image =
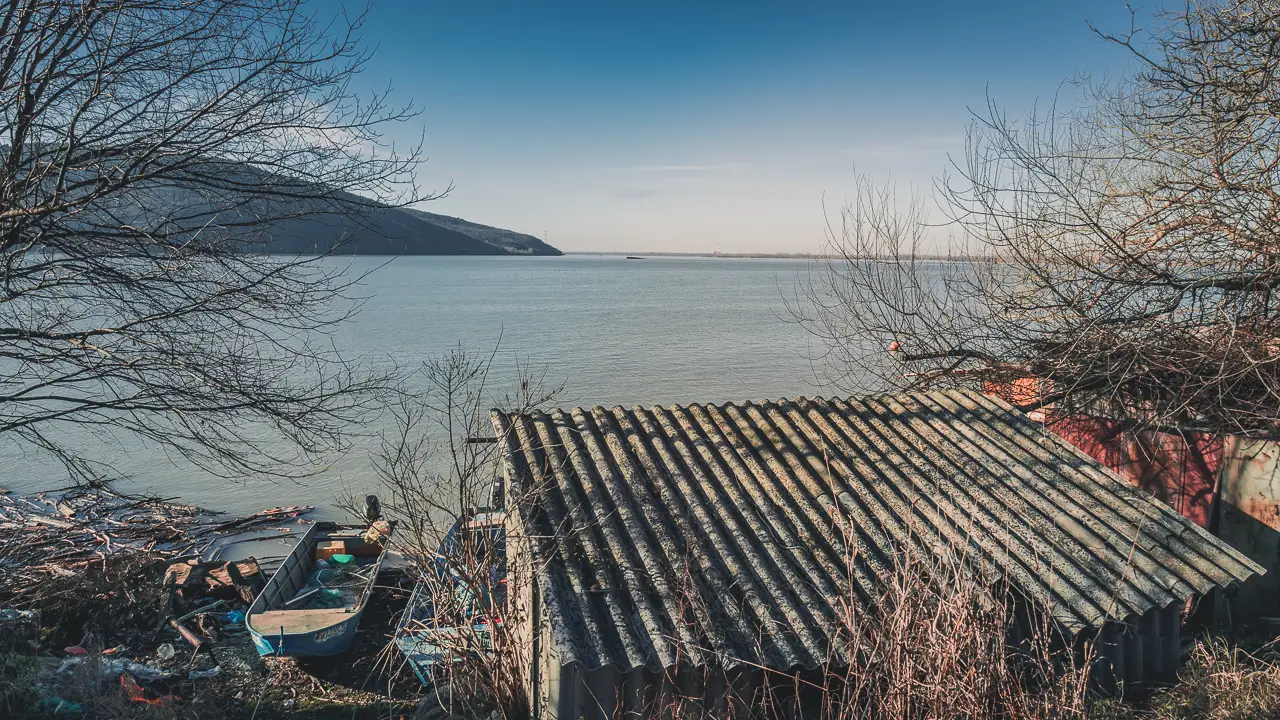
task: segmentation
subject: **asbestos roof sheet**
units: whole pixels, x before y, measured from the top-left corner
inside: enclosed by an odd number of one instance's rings
[[[505,454],[509,492],[527,535],[539,537],[539,580],[556,644],[585,667],[663,668],[701,653],[776,669],[813,668],[827,660],[828,640],[841,598],[866,602],[905,544],[964,555],[987,581],[1003,577],[1072,632],[1162,607],[1263,572],[1253,562],[998,399],[964,390],[857,399],[803,399],[711,405],[492,413]]]

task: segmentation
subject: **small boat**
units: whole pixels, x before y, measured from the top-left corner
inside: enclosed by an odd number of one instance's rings
[[[442,541],[426,576],[416,584],[396,631],[395,644],[423,684],[430,684],[431,667],[441,662],[462,660],[465,653],[492,651],[492,628],[501,622],[494,611],[505,603],[505,512],[496,508],[473,508],[459,516]],[[488,580],[476,588],[458,572],[459,556],[472,558],[461,562],[466,566],[483,568]]]
[[[261,656],[324,656],[344,652],[351,643],[394,532],[395,522],[379,521],[367,526],[343,525],[319,521],[307,531],[270,579],[247,611],[246,624],[256,648]]]

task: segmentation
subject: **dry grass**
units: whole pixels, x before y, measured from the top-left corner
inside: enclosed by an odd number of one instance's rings
[[[1253,652],[1248,652],[1219,638],[1207,638],[1195,644],[1175,686],[1159,691],[1142,705],[1130,705],[1112,702],[1099,703],[1090,716],[1090,720],[1273,720],[1280,717],[1280,654],[1273,643]]]
[[[0,718],[21,718],[30,709],[35,708],[39,702],[39,698],[34,689],[34,683],[39,674],[38,662],[34,656],[13,652],[0,652]]]
[[[944,560],[904,551],[877,597],[866,603],[851,597],[841,604],[838,651],[849,662],[831,667],[824,715],[833,718],[880,718],[896,720],[959,720],[963,718],[1015,718],[1021,720],[1066,720],[1085,717],[1088,698],[1086,665],[1063,647],[1069,646],[1048,621],[1035,619],[1021,610],[1007,588],[987,589],[972,581],[976,576],[962,559]]]
[[[685,717],[820,718],[824,720],[961,720],[997,718],[1004,720],[1087,720],[1090,702],[1087,654],[1072,649],[1073,645],[1044,615],[1028,612],[1006,585],[989,588],[973,580],[980,575],[961,558],[945,559],[904,548],[872,598],[850,595],[832,600],[837,612],[831,631],[829,662],[817,672],[788,673],[763,669],[760,681],[735,690],[725,673],[703,666],[668,673],[655,702],[639,709],[644,717]],[[684,684],[694,688],[721,687],[724,695],[680,696]],[[700,601],[691,582],[685,582],[680,597],[687,607]],[[701,676],[701,682],[680,683],[680,676],[692,672]],[[620,698],[615,698],[615,718],[630,717],[622,712]]]

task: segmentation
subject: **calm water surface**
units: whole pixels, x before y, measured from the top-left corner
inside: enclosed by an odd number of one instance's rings
[[[783,296],[810,267],[806,261],[696,258],[629,260],[618,257],[580,255],[555,258],[489,258],[427,257],[340,260],[355,272],[373,270],[364,287],[368,300],[354,321],[340,330],[335,340],[349,357],[389,358],[408,366],[460,343],[468,349],[491,349],[501,335],[496,386],[514,377],[516,357],[548,367],[548,380],[566,385],[560,406],[713,402],[812,395],[826,391],[811,360],[820,351],[803,329],[789,322]],[[378,442],[368,437],[317,476],[301,483],[245,478],[239,484],[213,478],[154,449],[129,444],[95,449],[129,477],[128,489],[147,489],[219,510],[241,513],[281,504],[313,504],[330,513],[335,496],[345,489],[363,490],[373,485],[368,453]],[[66,476],[45,459],[0,443],[0,484],[22,492],[59,486]]]

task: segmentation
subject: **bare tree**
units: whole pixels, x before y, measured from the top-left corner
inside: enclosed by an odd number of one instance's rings
[[[385,126],[412,116],[412,109],[389,106],[385,92],[361,99],[352,84],[368,57],[357,42],[361,19],[317,17],[305,0],[12,0],[0,16],[0,345],[0,438],[47,450],[78,474],[94,476],[100,467],[67,444],[68,435],[88,431],[146,438],[216,472],[293,474],[306,465],[289,463],[342,445],[345,430],[386,386],[385,379],[343,360],[325,333],[350,313],[349,292],[354,279],[315,257],[273,257],[261,253],[282,221],[322,214],[352,216],[423,199],[412,180],[419,149],[399,153],[382,138]]]
[[[419,371],[421,394],[403,394],[393,412],[396,421],[372,459],[380,482],[381,502],[387,515],[400,520],[394,544],[407,560],[406,569],[417,588],[418,607],[406,609],[405,630],[426,635],[445,658],[431,669],[435,698],[427,701],[448,711],[451,717],[502,717],[526,717],[530,644],[525,637],[528,607],[508,600],[508,575],[528,580],[534,568],[510,564],[532,563],[532,554],[522,549],[523,538],[508,536],[504,511],[538,488],[521,488],[515,497],[504,498],[494,494],[503,439],[495,437],[489,409],[496,405],[513,412],[526,412],[559,397],[563,388],[546,383],[546,371],[517,361],[515,383],[496,382],[492,375],[499,348],[480,354],[460,346],[424,361]],[[364,499],[352,495],[339,503],[357,516]],[[490,524],[470,530],[479,510],[490,515]],[[443,543],[456,521],[460,527],[449,543]],[[516,544],[517,552],[505,552],[508,542]]]
[[[1280,433],[1280,124],[1280,1],[1223,0],[1159,14],[1153,31],[1100,36],[1126,50],[1139,69],[1115,83],[1075,82],[1079,96],[1017,121],[992,103],[973,125],[957,174],[940,183],[941,205],[963,240],[948,253],[959,262],[939,263],[925,257],[930,235],[922,199],[899,202],[892,189],[862,180],[857,197],[830,236],[842,259],[826,266],[806,289],[815,303],[798,309],[799,320],[827,341],[839,378],[859,386],[923,388],[962,384],[1001,386],[1033,408],[1050,403],[1064,413],[1092,412],[1126,420],[1137,426],[1268,436]]]

